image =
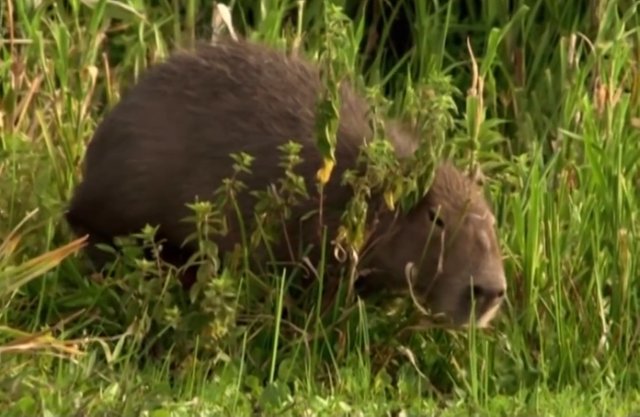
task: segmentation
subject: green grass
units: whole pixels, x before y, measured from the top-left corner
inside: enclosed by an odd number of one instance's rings
[[[326,26],[340,23],[324,19],[320,1],[309,1],[299,27],[286,23],[288,3],[295,16],[297,1],[234,2],[235,29],[255,39],[285,47],[302,32],[304,51],[313,57],[333,56],[342,68],[361,75],[361,85],[383,89],[393,101],[389,111],[422,125],[425,133],[450,144],[460,165],[477,159],[488,178],[487,189],[496,211],[509,281],[508,302],[491,330],[454,332],[437,329],[402,333],[405,322],[368,306],[357,305],[347,320],[318,321],[316,313],[280,318],[282,295],[291,275],[263,277],[274,290],[259,304],[244,290],[246,275],[231,269],[213,286],[198,292],[193,306],[177,290],[172,271],[145,264],[120,269],[105,281],[86,276],[71,237],[61,217],[79,173],[84,147],[101,118],[148,65],[164,58],[173,48],[206,36],[211,16],[211,3],[158,1],[34,2],[7,0],[0,7],[0,219],[0,355],[0,409],[3,415],[391,415],[394,411],[412,415],[628,416],[640,413],[640,281],[638,233],[640,134],[640,19],[633,1],[516,0],[510,15],[499,1],[486,0],[480,13],[464,21],[457,16],[457,2],[417,2],[414,49],[401,61],[386,56],[381,48],[367,64],[356,55],[355,43],[323,38]],[[475,96],[467,35],[484,85]],[[356,42],[364,33],[356,20],[350,30],[328,31]],[[249,306],[248,313],[237,314],[236,303]],[[165,279],[143,280],[142,271]]]

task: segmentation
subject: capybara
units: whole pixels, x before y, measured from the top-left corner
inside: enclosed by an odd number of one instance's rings
[[[198,200],[208,200],[233,172],[231,153],[244,152],[254,157],[251,173],[240,176],[247,190],[236,195],[240,217],[232,208],[228,217],[228,234],[214,237],[221,251],[227,252],[240,243],[239,216],[246,228],[255,222],[255,198],[249,190],[264,190],[283,175],[282,154],[278,147],[290,141],[300,142],[302,163],[294,171],[305,179],[310,198],[291,208],[291,215],[283,229],[287,236],[276,241],[272,253],[278,261],[300,261],[300,249],[311,242],[317,248],[309,254],[311,262],[319,262],[319,209],[316,174],[323,163],[316,144],[316,105],[322,86],[319,69],[308,61],[256,42],[224,40],[199,45],[191,51],[176,51],[166,60],[149,68],[102,120],[87,148],[83,169],[83,179],[74,192],[66,217],[75,234],[90,236],[89,256],[98,268],[107,260],[92,245],[112,242],[112,238],[139,232],[146,224],[159,226],[158,235],[164,242],[164,250],[174,260],[186,260],[196,249],[197,242],[184,243],[195,227],[183,219],[194,214],[186,205]],[[363,291],[392,292],[411,289],[415,299],[433,313],[440,313],[454,325],[468,325],[473,297],[477,325],[484,326],[492,319],[504,298],[506,282],[493,213],[483,194],[482,185],[447,161],[436,164],[433,180],[425,195],[409,210],[394,209],[371,231],[357,267],[363,274],[358,280]],[[340,88],[340,111],[334,169],[322,197],[322,220],[327,226],[329,240],[335,236],[340,217],[354,192],[342,179],[344,171],[355,166],[360,147],[374,136],[368,103],[345,81]],[[387,136],[400,158],[414,153],[418,141],[398,124],[388,128]],[[380,194],[371,195],[371,207],[384,207]],[[328,263],[338,262],[330,248],[326,258]]]

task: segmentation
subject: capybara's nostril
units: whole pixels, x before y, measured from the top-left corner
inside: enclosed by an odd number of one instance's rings
[[[505,294],[505,290],[504,287],[486,286],[476,284],[476,285],[471,286],[471,290],[470,292],[475,300],[479,300],[481,299],[486,302],[491,302],[499,300],[503,298]]]

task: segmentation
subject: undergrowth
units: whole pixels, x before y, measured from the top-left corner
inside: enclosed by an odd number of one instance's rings
[[[240,414],[265,413],[278,415],[377,415],[403,410],[408,415],[629,415],[639,411],[638,166],[640,156],[640,40],[636,1],[487,1],[481,7],[474,2],[397,2],[399,12],[407,12],[410,43],[403,44],[398,24],[374,25],[358,11],[359,2],[344,2],[344,9],[327,2],[285,0],[230,2],[235,32],[248,38],[309,56],[327,70],[324,124],[317,127],[328,134],[318,141],[325,160],[323,175],[331,174],[336,81],[347,75],[379,110],[417,126],[425,145],[408,171],[400,173],[384,145],[370,147],[370,165],[363,180],[354,184],[365,194],[375,185],[386,189],[386,201],[409,206],[417,190],[428,186],[430,165],[436,158],[451,157],[462,167],[481,170],[496,215],[508,279],[507,304],[489,330],[415,329],[410,305],[349,299],[341,287],[336,304],[322,315],[319,288],[305,295],[302,309],[293,305],[287,295],[306,272],[298,268],[257,272],[248,267],[247,255],[274,227],[259,210],[282,208],[317,190],[301,190],[295,144],[282,148],[282,179],[277,194],[261,193],[262,203],[256,213],[264,222],[255,231],[246,230],[244,247],[224,259],[213,242],[202,239],[207,229],[224,232],[223,206],[242,188],[242,177],[251,173],[251,156],[240,152],[233,156],[238,175],[221,186],[218,200],[193,204],[201,252],[192,260],[199,264],[198,282],[188,293],[182,290],[178,277],[182,271],[142,254],[157,251],[153,226],[139,232],[146,246],[133,245],[130,240],[122,240],[123,256],[104,277],[87,272],[81,239],[70,234],[62,215],[79,179],[85,146],[103,116],[148,66],[163,59],[174,49],[211,36],[212,2],[188,1],[6,1],[0,7],[0,402],[9,415],[83,413],[120,415]],[[345,239],[357,245],[363,231],[358,222],[346,223]],[[360,219],[366,207],[355,200],[347,219]],[[313,273],[326,277],[322,261]],[[370,31],[377,28],[377,42],[370,42]]]

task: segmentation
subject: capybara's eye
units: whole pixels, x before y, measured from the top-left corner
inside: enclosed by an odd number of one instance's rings
[[[444,222],[442,218],[438,212],[435,208],[431,208],[428,213],[430,218],[431,222],[435,223],[438,227],[443,228],[444,228]]]

